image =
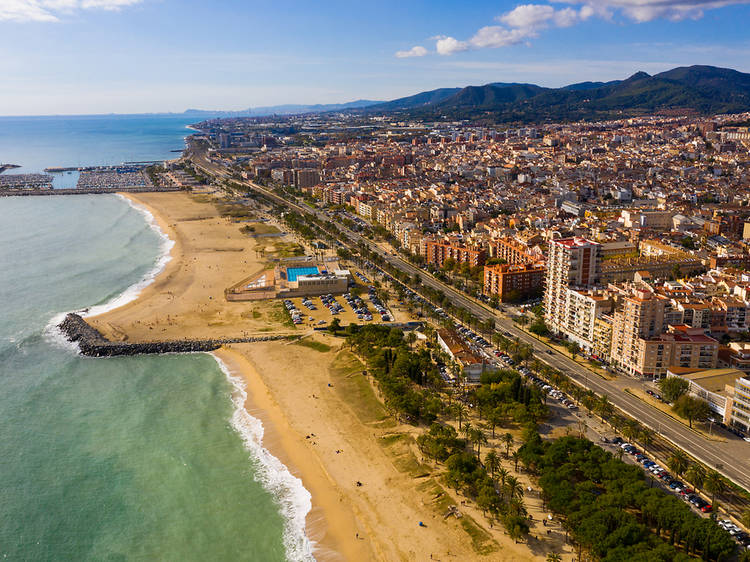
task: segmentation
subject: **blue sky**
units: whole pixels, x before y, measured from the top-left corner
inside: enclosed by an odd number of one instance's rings
[[[538,0],[534,2],[410,0],[369,2],[351,1],[131,0],[0,0],[0,57],[2,71],[0,115],[116,113],[182,111],[187,108],[234,109],[285,103],[327,103],[362,99],[390,99],[430,89],[501,81],[530,82],[546,86],[559,86],[579,81],[621,79],[641,69],[652,74],[680,65],[709,64],[750,72],[750,0]]]

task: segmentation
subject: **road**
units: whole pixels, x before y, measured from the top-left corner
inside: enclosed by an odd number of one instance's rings
[[[580,385],[600,395],[606,395],[613,405],[651,429],[708,466],[714,468],[731,480],[750,491],[750,444],[736,438],[729,438],[725,443],[708,440],[665,413],[644,403],[636,397],[624,392],[621,383],[604,379],[516,327],[512,320],[503,314],[485,307],[477,301],[434,278],[430,274],[399,257],[388,252],[370,240],[338,223],[339,230],[354,244],[364,243],[392,266],[410,275],[419,274],[423,284],[443,292],[453,304],[466,309],[483,321],[493,319],[498,329],[508,332],[533,347],[536,358],[563,372]],[[322,211],[290,201],[252,182],[240,182],[270,199],[304,214],[313,215],[326,222],[330,217]],[[229,173],[220,166],[209,161],[202,155],[193,153],[193,162],[211,174],[227,178]],[[633,379],[633,385],[640,384]]]

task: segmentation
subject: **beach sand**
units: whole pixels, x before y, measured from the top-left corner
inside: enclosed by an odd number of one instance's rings
[[[341,340],[323,334],[308,335],[302,343],[274,342],[229,345],[215,352],[231,371],[246,380],[248,395],[246,409],[265,424],[264,446],[298,476],[312,496],[313,508],[307,519],[307,533],[317,546],[316,559],[328,560],[543,560],[549,548],[537,542],[533,550],[506,537],[499,524],[492,530],[477,509],[459,504],[460,498],[440,484],[433,466],[422,463],[413,441],[418,429],[398,424],[384,411],[356,358],[340,348]],[[275,302],[229,303],[222,297],[225,288],[265,267],[254,251],[256,241],[241,233],[238,224],[220,216],[211,203],[180,192],[128,195],[135,203],[149,209],[162,229],[175,243],[168,266],[133,303],[87,320],[109,338],[131,341],[192,338],[199,339],[238,337],[268,333],[307,333],[293,330]],[[446,505],[456,504],[465,517],[443,519]],[[538,522],[543,514],[530,504],[529,508]]]

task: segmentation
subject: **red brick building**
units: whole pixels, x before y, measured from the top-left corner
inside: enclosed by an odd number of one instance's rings
[[[502,265],[484,266],[484,294],[491,297],[495,295],[499,297],[500,302],[508,302],[531,298],[542,293],[545,275],[545,267],[541,264],[525,264],[521,265]]]

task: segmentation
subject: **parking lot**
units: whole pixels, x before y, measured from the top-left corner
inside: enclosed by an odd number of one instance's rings
[[[373,287],[359,296],[348,293],[339,296],[327,295],[307,298],[301,297],[283,300],[284,304],[295,325],[318,327],[328,326],[334,318],[338,318],[342,325],[353,323],[359,324],[393,322],[393,315],[377,296]]]

